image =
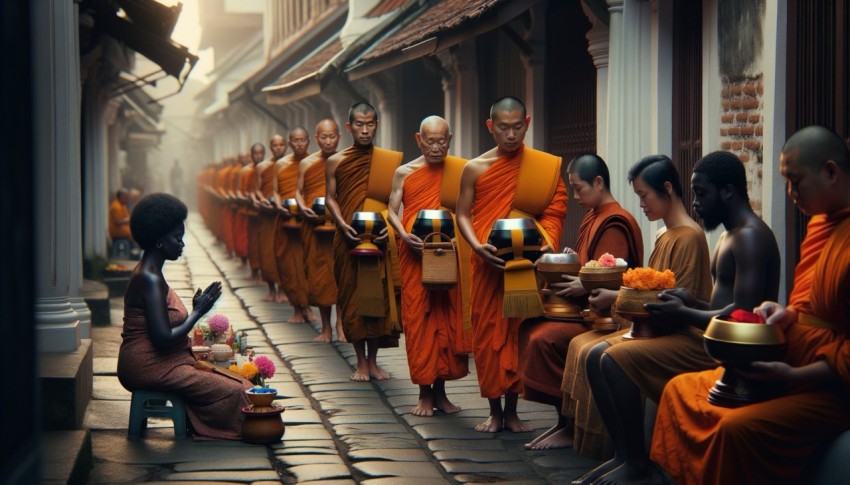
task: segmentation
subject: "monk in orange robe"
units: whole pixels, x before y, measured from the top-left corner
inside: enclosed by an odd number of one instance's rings
[[[386,204],[388,200],[375,200],[369,197],[368,192],[372,172],[386,167],[376,165],[376,153],[384,160],[392,160],[395,168],[400,162],[404,154],[374,147],[372,142],[378,126],[378,117],[376,109],[364,101],[351,107],[345,129],[352,134],[353,145],[329,158],[326,164],[326,207],[330,212],[337,226],[334,242],[334,271],[338,289],[337,302],[346,339],[353,344],[357,358],[357,368],[350,378],[355,381],[382,380],[390,379],[390,375],[377,364],[378,347],[398,346],[398,336],[401,329],[398,315],[393,315],[394,302],[390,302],[388,298],[394,298],[394,281],[383,280],[379,289],[385,296],[383,317],[359,315],[356,298],[358,291],[358,265],[350,254],[350,250],[362,241],[350,223],[355,212],[380,208],[381,203]],[[372,241],[378,244],[386,244],[384,251],[389,252],[393,243],[389,230],[385,229]]]
[[[337,148],[340,137],[337,123],[330,119],[324,119],[317,124],[314,137],[320,150],[301,161],[298,170],[298,178],[295,195],[299,211],[303,219],[301,233],[307,282],[307,295],[309,305],[318,306],[322,323],[322,331],[313,341],[327,343],[332,341],[333,334],[331,322],[332,308],[337,300],[337,288],[333,270],[333,240],[335,229],[330,220],[326,220],[330,215],[327,211],[321,219],[313,210],[312,205],[317,197],[325,197],[326,160],[337,152]],[[346,342],[339,313],[337,313],[336,329],[338,342]]]
[[[277,189],[277,177],[276,162],[285,155],[286,147],[284,139],[281,135],[273,135],[270,140],[271,157],[257,164],[258,189],[253,196],[254,206],[258,213],[258,240],[260,256],[260,270],[262,278],[268,285],[269,292],[264,301],[272,302],[276,300],[277,294],[277,286],[280,282],[275,251],[276,247],[276,240],[279,197]]]
[[[420,387],[418,404],[410,412],[416,416],[432,416],[435,409],[448,413],[455,413],[462,410],[447,398],[444,381],[460,379],[468,374],[468,355],[459,352],[454,340],[463,321],[460,284],[448,290],[428,290],[422,284],[422,260],[423,240],[411,232],[420,209],[441,209],[441,190],[443,182],[445,162],[452,136],[447,123],[443,118],[432,116],[424,119],[415,138],[423,155],[398,168],[395,173],[390,197],[388,219],[400,237],[399,260],[402,280],[401,307],[411,381]]]
[[[735,408],[718,407],[707,402],[708,391],[721,376],[723,368],[681,375],[668,382],[660,402],[652,440],[651,457],[679,484],[772,483],[807,483],[806,476],[800,476],[819,448],[850,427],[850,342],[847,337],[850,332],[850,254],[846,245],[850,237],[850,155],[842,139],[825,127],[811,126],[798,131],[785,143],[779,160],[781,174],[785,177],[789,196],[802,213],[811,217],[801,249],[801,258],[795,270],[793,287],[787,307],[767,301],[754,310],[771,324],[780,326],[785,332],[787,351],[783,361],[753,363],[747,378],[784,382],[789,386],[787,394],[779,398]]]
[[[112,239],[123,239],[132,240],[132,235],[130,229],[130,213],[127,204],[129,193],[126,188],[122,188],[117,191],[115,199],[110,203],[109,212],[109,234]]]
[[[260,262],[259,239],[258,226],[259,228],[258,212],[255,207],[256,199],[255,194],[258,189],[259,181],[256,167],[265,157],[265,146],[259,142],[252,145],[250,153],[250,163],[248,172],[243,172],[240,189],[246,200],[244,208],[247,219],[248,251],[248,259],[252,274],[255,284],[260,284],[261,279],[260,274]]]
[[[503,317],[504,277],[505,263],[494,254],[498,249],[486,242],[495,220],[511,217],[515,204],[531,194],[518,193],[519,179],[524,157],[532,157],[537,152],[526,148],[523,143],[530,119],[522,102],[516,98],[506,97],[497,101],[491,108],[487,126],[497,146],[467,164],[463,172],[457,206],[457,221],[460,231],[475,253],[472,259],[472,309],[473,349],[481,395],[490,401],[490,417],[474,429],[484,432],[497,432],[506,427],[514,432],[526,432],[532,429],[520,420],[516,411],[518,395],[521,390],[518,359],[518,334],[520,319]],[[559,245],[567,201],[565,186],[559,176],[560,160],[551,180],[545,179],[538,184],[537,190],[545,190],[551,185],[548,200],[539,214],[527,214],[537,221],[546,242],[544,250],[551,251],[551,245]],[[502,394],[505,398],[504,410],[501,401]],[[526,170],[535,171],[534,167],[526,166]]]
[[[610,176],[606,162],[596,155],[586,154],[573,159],[567,167],[568,180],[577,203],[588,211],[582,220],[576,241],[575,251],[567,247],[566,252],[576,252],[582,265],[607,253],[626,259],[630,267],[640,266],[643,261],[643,243],[640,228],[633,216],[616,201],[610,191]],[[540,450],[569,447],[573,441],[573,427],[561,413],[562,403],[561,385],[569,343],[576,336],[585,332],[587,328],[583,323],[555,321],[543,317],[539,319],[529,319],[523,322],[519,330],[520,371],[523,382],[523,399],[553,405],[558,416],[558,423],[526,445],[526,449]],[[586,291],[577,277],[564,275],[565,282],[552,285],[557,295],[575,298],[586,296]]]
[[[244,233],[246,226],[246,221],[241,218],[239,214],[241,209],[240,200],[237,194],[240,186],[240,182],[241,170],[243,166],[239,156],[230,157],[231,168],[230,171],[226,176],[224,190],[224,208],[229,214],[228,218],[230,222],[229,226],[225,226],[225,230],[229,233],[229,239],[235,256],[239,258],[242,266],[247,266],[247,239],[245,239],[245,245],[244,256],[242,256],[237,248],[237,241],[240,227]]]
[[[299,324],[312,320],[307,297],[307,281],[304,260],[303,246],[301,240],[301,224],[296,215],[290,213],[290,209],[281,205],[284,200],[294,198],[300,162],[308,155],[309,135],[303,127],[296,127],[289,133],[289,144],[293,151],[290,155],[285,156],[276,162],[277,176],[278,202],[277,208],[280,214],[275,242],[275,251],[282,292],[295,310],[288,323]]]
[[[251,203],[248,189],[252,185],[255,174],[254,164],[251,159],[250,154],[243,154],[239,156],[241,166],[237,173],[233,174],[232,186],[233,196],[232,200],[236,206],[233,231],[234,245],[237,254],[249,268],[250,276],[256,279],[256,275],[250,264],[249,223],[249,211],[248,207]]]

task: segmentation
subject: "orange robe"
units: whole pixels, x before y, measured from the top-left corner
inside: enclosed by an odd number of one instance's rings
[[[611,439],[597,410],[586,377],[586,363],[589,351],[603,340],[613,346],[606,351],[638,387],[643,395],[657,402],[665,383],[676,374],[714,367],[713,360],[708,357],[702,346],[702,331],[694,327],[672,334],[648,340],[624,340],[622,336],[629,331],[630,324],[626,322],[627,328],[616,333],[587,332],[570,341],[562,382],[563,401],[562,414],[574,420],[574,448],[577,453],[591,458],[606,459],[613,453]],[[676,275],[677,286],[687,288],[698,300],[709,301],[711,292],[710,257],[704,232],[683,226],[666,231],[656,241],[648,266],[657,270],[671,269]]]
[[[234,230],[236,215],[231,203],[226,200],[221,200],[219,209],[220,211],[220,220],[215,223],[219,225],[221,237],[225,243],[228,252],[232,253],[236,252],[235,235]],[[233,187],[234,179],[239,170],[240,166],[231,166],[222,170],[223,173],[217,185],[217,187],[226,192]]]
[[[279,283],[280,279],[278,273],[276,256],[275,252],[277,227],[278,210],[258,210],[258,240],[261,272],[263,280],[268,283]],[[263,198],[267,200],[274,195],[276,172],[275,162],[273,160],[259,171],[260,185],[259,189],[262,194]]]
[[[333,248],[334,254],[334,272],[338,290],[338,311],[342,317],[343,328],[347,341],[354,342],[369,339],[381,339],[381,347],[398,347],[398,333],[391,318],[358,316],[355,298],[357,287],[357,262],[349,254],[351,246],[338,230],[334,238]],[[335,174],[337,185],[336,200],[343,220],[350,221],[354,213],[361,210],[366,199],[372,158],[372,147],[361,147],[353,145],[341,152],[343,159],[339,164]],[[387,301],[386,315],[389,316],[389,305]]]
[[[310,305],[321,306],[330,306],[336,303],[337,297],[337,287],[333,271],[333,239],[335,231],[313,230],[317,227],[303,222],[301,236],[304,252],[304,257],[307,280],[308,301]],[[304,174],[303,198],[306,205],[310,208],[316,197],[324,197],[326,192],[325,167],[325,159],[321,158],[307,168]],[[320,151],[317,156],[322,157]]]
[[[801,259],[796,268],[790,306],[802,314],[811,315],[834,325],[834,329],[811,327],[798,322],[786,329],[787,349],[785,361],[796,368],[824,359],[839,378],[835,383],[822,385],[816,389],[734,409],[714,406],[706,402],[708,392],[722,373],[722,368],[677,376],[667,385],[660,402],[652,440],[651,459],[663,467],[680,484],[703,483],[806,483],[801,473],[820,447],[850,427],[850,318],[850,251],[846,248],[850,235],[850,208],[828,217],[819,214],[811,218],[801,249]]]
[[[250,203],[242,208],[247,220],[247,230],[248,254],[249,264],[252,271],[259,270],[260,266],[259,240],[258,229],[258,216],[257,211]],[[258,183],[256,169],[256,164],[250,164],[247,171],[243,171],[240,181],[240,188],[244,194],[249,194],[255,192],[258,188]]]
[[[129,211],[126,205],[116,198],[110,203],[109,212],[109,233],[111,238],[116,239],[132,239],[130,227],[128,223],[120,224],[117,222],[131,217]]]
[[[520,328],[520,370],[523,382],[523,399],[556,405],[562,400],[561,386],[569,343],[575,337],[588,329],[581,323],[553,321],[544,318],[524,320]],[[587,212],[580,226],[575,249],[582,265],[592,259],[597,259],[606,252],[626,259],[632,268],[643,264],[643,246],[640,228],[632,215],[616,202],[611,202]]]
[[[233,230],[234,247],[237,254],[244,259],[250,256],[249,240],[248,209],[240,204],[236,209]],[[248,166],[242,166],[238,171],[234,173],[234,189],[242,190],[243,194],[253,178],[253,165]]]
[[[521,389],[518,358],[518,339],[520,319],[503,317],[503,273],[494,269],[478,257],[472,256],[472,308],[473,350],[481,395],[486,398],[498,398],[507,392],[519,393]],[[472,224],[477,238],[483,243],[487,241],[490,230],[497,219],[508,217],[515,199],[520,165],[524,148],[509,156],[501,158],[488,167],[476,180],[472,211],[473,219]],[[563,182],[559,180],[556,191],[549,205],[537,219],[552,241],[560,240],[566,208],[567,198]]]
[[[412,382],[419,385],[432,385],[437,379],[452,380],[461,378],[468,374],[468,355],[458,353],[458,345],[454,341],[463,325],[463,319],[459,284],[449,290],[428,290],[421,284],[422,256],[405,245],[402,239],[399,249],[399,259],[402,289],[401,294],[401,309],[404,326],[409,369]],[[440,191],[444,164],[433,165],[427,164],[408,175],[403,181],[403,202],[402,224],[409,232],[420,210],[427,209],[439,209],[441,205]]]
[[[303,307],[308,305],[307,294],[307,283],[303,248],[300,235],[301,225],[294,217],[290,218],[278,217],[278,228],[275,234],[275,251],[277,263],[277,268],[281,287],[292,305],[296,307]],[[277,173],[278,181],[278,191],[282,200],[294,197],[297,181],[299,162],[291,154],[287,156],[292,162]]]

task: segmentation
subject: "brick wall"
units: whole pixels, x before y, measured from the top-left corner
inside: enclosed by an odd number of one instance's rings
[[[743,162],[747,173],[748,189],[751,204],[756,213],[762,215],[763,122],[763,77],[760,73],[758,76],[733,81],[724,76],[722,80],[722,108],[720,130],[720,139],[721,149],[735,153]]]

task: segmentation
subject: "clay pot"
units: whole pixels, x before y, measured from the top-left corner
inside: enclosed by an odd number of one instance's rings
[[[275,406],[253,407],[251,406],[242,408],[244,419],[242,427],[242,440],[252,443],[263,444],[275,443],[280,441],[285,431],[285,426],[282,420],[282,414],[286,408],[276,405]]]

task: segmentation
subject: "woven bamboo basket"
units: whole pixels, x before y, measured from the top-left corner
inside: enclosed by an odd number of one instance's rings
[[[457,283],[457,276],[458,270],[456,249],[453,241],[447,235],[439,233],[431,233],[422,240],[435,242],[424,242],[422,258],[422,276],[421,280],[424,287],[428,289],[439,290],[452,289]]]

